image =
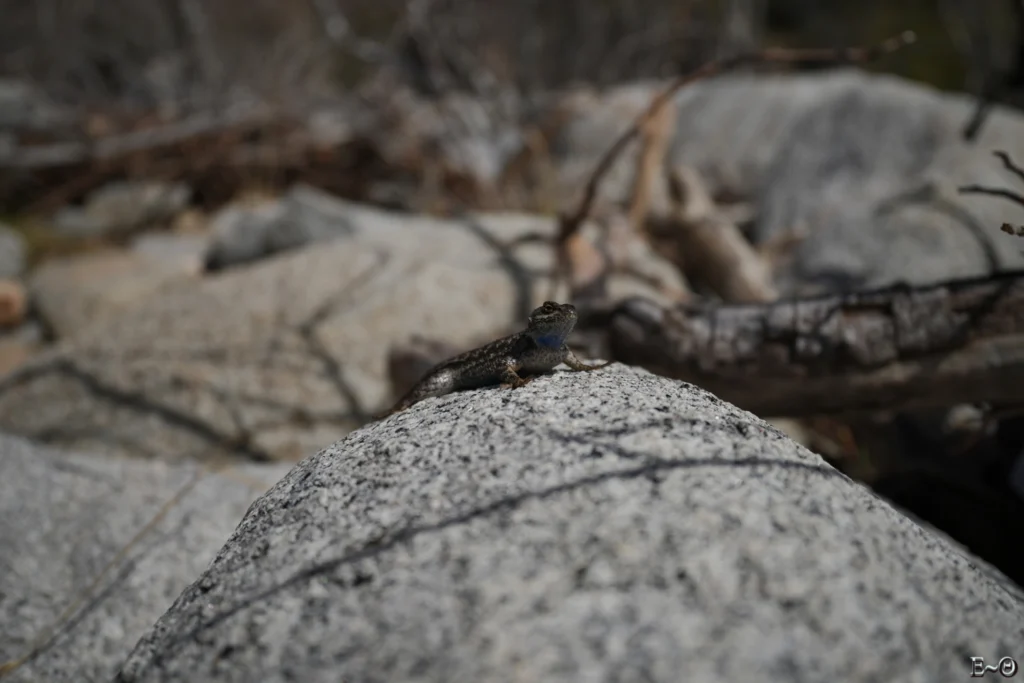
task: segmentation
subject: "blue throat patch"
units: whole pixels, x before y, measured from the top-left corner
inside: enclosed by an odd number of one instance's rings
[[[563,343],[563,336],[556,334],[549,334],[541,336],[535,338],[535,342],[540,346],[546,348],[555,349],[560,348]]]

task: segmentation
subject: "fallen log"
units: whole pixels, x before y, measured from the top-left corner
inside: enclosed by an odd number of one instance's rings
[[[759,304],[663,307],[641,298],[626,300],[611,313],[608,332],[613,359],[646,368],[658,374],[691,382],[762,416],[802,416],[945,406],[974,402],[1024,405],[1024,270],[991,277],[945,282],[923,287],[895,286],[878,290]]]
[[[109,135],[95,140],[62,142],[16,148],[0,157],[0,169],[26,171],[37,170],[55,167],[104,162],[108,163],[127,155],[153,151],[158,149],[176,146],[202,138],[269,126],[279,121],[265,112],[248,110],[222,112],[206,112],[178,121],[134,131]]]

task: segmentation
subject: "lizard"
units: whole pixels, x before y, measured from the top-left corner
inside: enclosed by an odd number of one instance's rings
[[[573,305],[546,301],[530,313],[526,329],[453,357],[440,363],[433,368],[388,411],[376,417],[382,419],[401,411],[426,398],[445,395],[460,390],[496,385],[506,388],[520,388],[540,375],[563,363],[573,371],[592,371],[608,366],[610,362],[592,366],[584,363],[566,346],[566,339],[577,323],[577,312]]]

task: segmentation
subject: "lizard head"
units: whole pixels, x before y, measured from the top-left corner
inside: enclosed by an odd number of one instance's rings
[[[577,319],[576,308],[570,304],[564,304],[548,301],[531,312],[526,332],[536,342],[543,347],[558,348],[564,344],[566,338],[575,326]]]

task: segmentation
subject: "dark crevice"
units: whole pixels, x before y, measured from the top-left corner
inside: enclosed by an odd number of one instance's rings
[[[223,433],[207,423],[175,408],[161,404],[137,392],[121,390],[105,383],[97,377],[83,370],[67,359],[58,359],[48,366],[45,370],[66,376],[79,382],[92,394],[113,404],[136,412],[155,415],[159,417],[169,424],[189,432],[225,450],[258,462],[267,462],[275,460],[271,454],[249,443],[247,439]]]

